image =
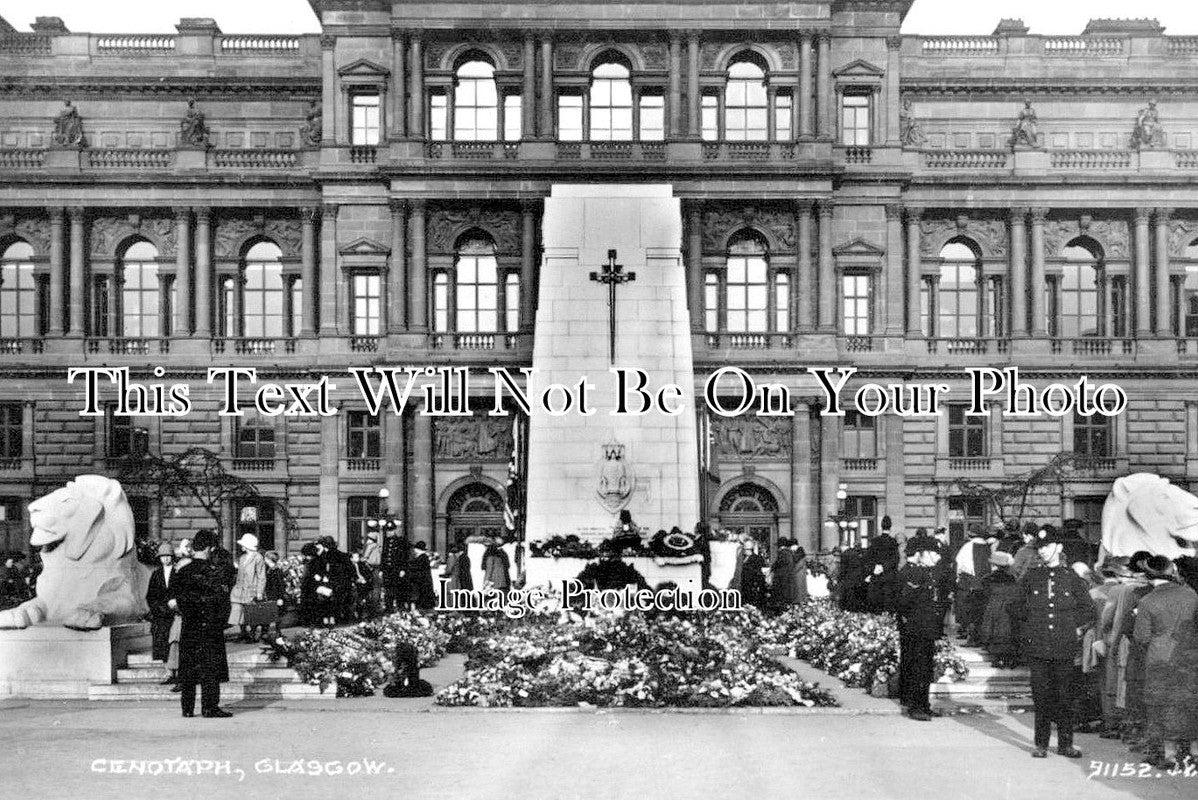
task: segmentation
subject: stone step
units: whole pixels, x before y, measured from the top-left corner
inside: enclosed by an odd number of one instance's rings
[[[982,662],[977,664],[968,664],[969,674],[969,679],[976,678],[1017,678],[1025,680],[1030,679],[1030,673],[1028,669],[1023,667],[1014,669],[998,668],[989,665],[989,662]]]
[[[299,682],[300,678],[292,668],[280,666],[268,667],[255,666],[247,668],[230,665],[229,672],[231,681],[240,681],[251,682],[265,680],[275,680],[285,682]],[[155,664],[153,665],[140,665],[134,668],[116,670],[118,683],[157,684],[167,677],[168,671],[165,667]]]
[[[1028,712],[1033,709],[1033,703],[1030,696],[1002,697],[973,697],[933,698],[933,709],[949,713],[972,712],[984,712],[997,714],[1014,712],[1019,713]]]
[[[250,650],[231,650],[227,652],[227,662],[231,667],[235,665],[248,667],[253,666],[277,666],[283,664],[282,660],[272,661],[269,656],[259,650]],[[162,666],[163,662],[154,660],[149,653],[129,653],[127,664],[129,668],[138,668],[144,666]]]
[[[1030,684],[1017,682],[1003,684],[962,682],[949,684],[932,684],[929,690],[930,694],[951,696],[966,695],[1030,695],[1031,690]]]
[[[335,698],[335,689],[331,686],[323,695],[317,685],[279,681],[257,681],[246,683],[233,681],[221,685],[221,703],[250,699],[288,699],[319,698],[330,699]],[[89,687],[88,700],[158,700],[178,702],[178,693],[170,692],[170,687],[153,684],[135,683],[107,685],[93,685]]]

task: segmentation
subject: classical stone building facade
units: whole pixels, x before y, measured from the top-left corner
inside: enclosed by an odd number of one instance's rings
[[[490,3],[315,0],[321,36],[231,36],[210,19],[183,19],[174,33],[152,36],[72,33],[57,18],[39,18],[31,34],[0,25],[0,377],[0,492],[11,546],[20,545],[23,504],[83,469],[103,471],[128,452],[208,447],[291,509],[299,527],[289,535],[256,509],[228,508],[230,522],[252,526],[281,551],[324,532],[353,547],[384,485],[412,535],[438,549],[464,533],[498,528],[512,438],[511,418],[370,417],[347,375],[332,394],[336,417],[222,417],[206,372],[213,366],[255,367],[260,381],[300,383],[353,366],[528,366],[532,353],[542,204],[554,183],[668,182],[681,199],[697,385],[727,364],[792,389],[794,417],[703,418],[703,503],[724,525],[826,548],[839,539],[825,521],[839,514],[870,532],[886,514],[897,528],[987,521],[990,510],[960,495],[959,478],[992,483],[1035,469],[1063,450],[1081,456],[1063,484],[1036,495],[1029,513],[1094,521],[1113,477],[1132,471],[1157,471],[1184,485],[1198,480],[1198,148],[1198,38],[1166,36],[1153,21],[1093,20],[1080,36],[1033,36],[1017,21],[1003,20],[992,36],[927,37],[898,33],[911,0]],[[1026,383],[1117,382],[1128,391],[1129,409],[1117,418],[965,416],[966,366],[1019,367]],[[821,393],[807,366],[856,366],[848,391],[863,383],[946,383],[950,406],[936,418],[820,416]],[[193,410],[185,416],[80,417],[82,388],[65,380],[70,366],[126,366],[138,381],[190,384]],[[144,533],[178,537],[200,522],[147,497],[136,501]]]

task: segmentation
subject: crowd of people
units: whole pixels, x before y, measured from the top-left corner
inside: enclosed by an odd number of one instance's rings
[[[41,563],[31,563],[24,553],[11,553],[0,557],[3,562],[0,566],[0,608],[15,606],[33,597],[37,574]]]

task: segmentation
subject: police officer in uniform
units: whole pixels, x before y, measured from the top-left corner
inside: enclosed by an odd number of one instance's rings
[[[1033,758],[1046,758],[1052,725],[1057,725],[1057,753],[1068,758],[1079,758],[1082,754],[1073,744],[1073,706],[1075,662],[1080,653],[1083,634],[1095,621],[1094,605],[1089,595],[1089,585],[1063,562],[1065,539],[1051,524],[1037,530],[1033,543],[1043,564],[1028,571],[1019,582],[1023,594],[1012,610],[1022,621],[1035,713]]]
[[[907,542],[905,551],[909,562],[898,572],[895,603],[900,637],[900,700],[912,720],[929,721],[934,715],[930,707],[929,688],[933,680],[935,642],[943,635],[943,625],[949,599],[949,588],[938,565],[941,557],[940,544],[935,538],[924,535],[914,537]]]

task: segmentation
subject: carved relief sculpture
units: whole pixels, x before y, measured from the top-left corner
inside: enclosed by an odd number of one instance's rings
[[[703,246],[705,251],[721,251],[725,246],[729,235],[742,228],[753,227],[766,231],[774,238],[778,246],[789,249],[794,247],[796,242],[796,232],[792,213],[760,208],[753,206],[746,206],[739,209],[725,209],[706,212],[703,216]]]
[[[83,148],[86,144],[83,129],[83,123],[77,109],[72,104],[70,100],[64,100],[64,107],[55,118],[54,129],[52,135],[52,143],[57,146]]]
[[[732,418],[717,418],[712,421],[713,438],[717,455],[723,458],[742,460],[789,460],[791,450],[791,425],[789,419],[739,416]]]
[[[476,227],[488,233],[494,240],[497,254],[518,254],[521,248],[521,220],[518,212],[502,210],[491,210],[476,206],[465,209],[443,209],[435,211],[430,215],[427,228],[430,251],[436,253],[452,253],[458,237],[468,229]]]
[[[1131,137],[1131,148],[1136,149],[1150,149],[1163,148],[1165,144],[1165,135],[1160,122],[1155,100],[1150,100],[1147,107],[1139,110]]]
[[[196,105],[196,101],[192,98],[188,103],[188,109],[180,123],[180,144],[184,146],[197,147],[210,147],[209,133],[204,114]]]
[[[914,117],[911,100],[908,98],[903,100],[899,118],[901,143],[903,146],[916,148],[921,147],[925,144],[927,138],[918,120]]]
[[[1025,101],[1024,108],[1020,113],[1013,129],[1010,144],[1013,149],[1020,147],[1038,148],[1042,147],[1042,136],[1038,131],[1038,120],[1030,101]]]
[[[444,461],[475,462],[501,462],[509,457],[512,447],[512,436],[511,423],[501,419],[437,418],[434,422],[434,453],[436,459]]]
[[[317,146],[321,143],[323,132],[323,113],[318,101],[312,100],[306,115],[306,121],[301,133],[303,142],[310,146]]]

